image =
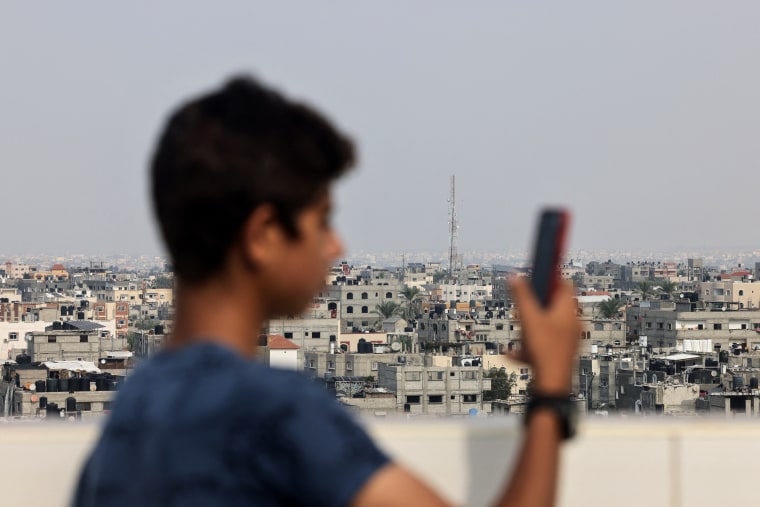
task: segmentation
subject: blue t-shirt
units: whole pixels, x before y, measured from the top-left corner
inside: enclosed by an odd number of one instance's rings
[[[300,505],[333,507],[347,505],[363,485],[388,459],[353,420],[348,412],[318,386],[298,373],[278,370],[247,360],[228,348],[210,343],[201,343],[157,354],[135,371],[120,391],[102,434],[81,475],[73,505],[98,507],[119,506],[263,506]]]

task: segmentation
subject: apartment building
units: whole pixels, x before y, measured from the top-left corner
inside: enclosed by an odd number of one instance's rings
[[[481,367],[464,367],[418,366],[393,363],[379,363],[378,368],[377,386],[396,392],[396,411],[418,415],[437,415],[441,416],[454,415],[469,415],[480,412],[490,412],[491,404],[483,402],[483,390],[491,390],[491,380],[484,377]]]

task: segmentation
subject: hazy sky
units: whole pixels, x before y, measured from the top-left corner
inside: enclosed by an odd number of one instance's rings
[[[216,85],[232,73],[248,71],[325,111],[360,143],[359,169],[338,187],[336,220],[350,251],[446,250],[449,175],[456,174],[460,250],[523,250],[530,242],[536,212],[543,203],[563,203],[574,212],[571,247],[593,249],[757,248],[760,123],[760,4],[756,2],[479,2],[476,8],[472,2],[245,2],[47,2],[4,2],[0,9],[0,221],[0,253],[161,253],[147,198],[146,162],[165,114],[181,100]]]

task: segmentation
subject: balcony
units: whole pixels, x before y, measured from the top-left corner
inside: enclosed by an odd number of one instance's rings
[[[624,420],[600,419],[585,421],[578,438],[565,446],[562,457],[558,506],[599,506],[632,507],[641,505],[677,507],[693,505],[752,505],[756,503],[756,489],[751,480],[754,469],[750,457],[760,454],[760,427],[757,418],[715,419],[679,419],[653,417]],[[455,504],[475,507],[488,505],[500,489],[519,446],[519,418],[494,417],[486,419],[367,420],[368,429],[383,448],[420,475]],[[3,505],[22,505],[26,507],[67,505],[83,460],[98,434],[98,425],[86,424],[23,424],[5,425],[0,433],[0,448],[6,465],[4,474]],[[29,476],[44,478],[44,495],[30,494]]]

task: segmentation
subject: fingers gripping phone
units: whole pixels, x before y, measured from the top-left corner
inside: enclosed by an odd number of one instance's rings
[[[546,307],[550,304],[552,297],[558,286],[560,277],[559,270],[559,263],[564,250],[565,237],[569,221],[569,211],[559,208],[549,208],[542,211],[536,237],[533,258],[532,284],[535,295],[542,306]]]

